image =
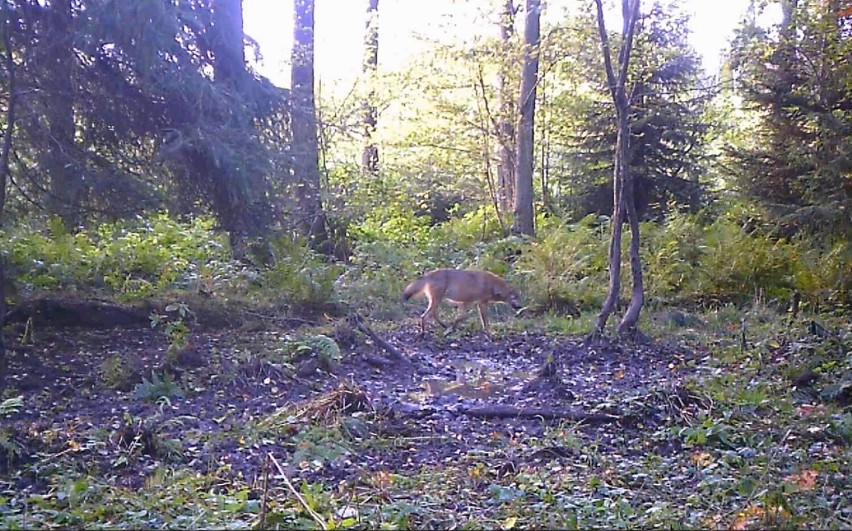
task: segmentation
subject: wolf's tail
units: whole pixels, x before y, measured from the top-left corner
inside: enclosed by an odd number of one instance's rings
[[[403,300],[406,301],[412,297],[422,292],[426,285],[425,277],[419,277],[408,284],[405,288],[403,292]]]

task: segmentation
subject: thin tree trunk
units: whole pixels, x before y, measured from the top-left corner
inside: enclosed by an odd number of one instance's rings
[[[541,5],[540,0],[527,0],[526,5],[525,48],[519,103],[520,115],[517,137],[517,162],[515,171],[514,214],[513,232],[526,235],[534,235],[534,212],[533,207],[534,127],[536,90],[538,74],[540,43],[540,21]]]
[[[500,183],[498,183],[496,189],[492,175],[491,152],[489,138],[490,134],[489,121],[491,114],[488,102],[485,83],[481,65],[479,65],[477,84],[473,87],[478,87],[481,94],[481,99],[484,109],[479,106],[480,98],[478,93],[476,98],[478,114],[481,118],[481,124],[480,129],[482,133],[483,141],[483,150],[484,174],[494,209],[496,217],[500,226],[501,234],[506,235],[506,228],[502,216],[500,204]]]
[[[292,165],[295,173],[296,187],[295,193],[298,209],[296,227],[314,249],[325,252],[329,251],[325,215],[322,209],[316,112],[314,89],[314,0],[294,0],[294,40],[291,65],[292,131]]]
[[[540,127],[540,168],[539,168],[541,192],[541,201],[545,212],[551,211],[551,202],[549,196],[549,185],[548,181],[549,173],[549,140],[547,126],[547,113],[543,111],[547,109],[546,98],[546,85],[545,78],[542,77],[539,82],[541,89],[541,111],[538,122]]]
[[[513,64],[510,60],[512,56],[511,39],[514,33],[514,20],[516,12],[513,0],[505,0],[500,26],[502,59],[498,74],[498,82],[500,98],[500,119],[497,132],[499,140],[499,163],[498,172],[500,207],[505,212],[511,211],[514,200],[514,172],[516,155],[514,151],[516,141],[514,123],[517,118],[515,106],[515,91],[510,89],[510,76],[508,70]]]
[[[75,137],[73,82],[73,70],[75,59],[72,46],[71,30],[72,20],[72,0],[57,0],[49,4],[46,13],[50,35],[49,50],[45,51],[49,61],[45,94],[46,100],[46,117],[48,124],[47,152],[45,154],[46,172],[50,178],[50,199],[48,203],[51,212],[60,216],[67,229],[74,229],[79,225],[81,218],[83,191],[83,184],[75,166],[73,153]]]
[[[628,168],[624,168],[624,198],[631,235],[629,251],[632,283],[632,291],[630,303],[616,330],[619,335],[635,335],[640,313],[644,303],[644,290],[642,266],[640,252],[640,227],[634,199],[634,177]]]
[[[364,76],[371,87],[363,103],[364,117],[364,127],[365,143],[362,155],[362,171],[375,178],[378,174],[379,152],[374,138],[377,126],[377,109],[375,103],[375,92],[374,88],[375,76],[378,66],[378,48],[379,44],[378,23],[378,8],[379,0],[368,0],[367,17],[366,22],[364,59],[362,67]]]
[[[629,173],[630,103],[625,88],[631,51],[638,17],[640,0],[622,0],[623,40],[618,56],[619,73],[614,72],[608,36],[605,26],[601,0],[595,0],[597,15],[597,23],[608,86],[615,106],[617,121],[617,135],[613,179],[613,210],[609,256],[610,281],[607,296],[596,321],[593,336],[602,334],[609,318],[615,309],[620,297],[621,241],[623,222],[626,214],[630,223],[632,239],[630,248],[631,268],[633,279],[633,293],[630,306],[618,328],[619,333],[626,330],[634,331],[644,299],[643,283],[639,250],[639,227],[633,195],[633,181]]]
[[[6,189],[10,173],[9,161],[16,118],[17,97],[16,92],[16,73],[11,40],[11,13],[7,2],[3,1],[0,4],[0,24],[5,52],[3,56],[7,79],[6,83],[8,94],[2,145],[0,149],[0,230],[5,226]],[[6,268],[5,257],[0,253],[0,389],[5,388],[5,380],[8,366],[4,333],[6,309],[5,302],[6,278],[5,274]]]
[[[623,159],[617,155],[613,172],[613,210],[610,222],[611,230],[608,258],[609,272],[610,279],[606,298],[598,315],[595,326],[594,334],[602,334],[610,317],[614,311],[620,297],[621,255],[621,239],[622,239],[624,203],[622,187],[622,164]],[[627,140],[622,133],[623,129],[619,123],[617,136],[616,149],[617,154],[626,146]]]

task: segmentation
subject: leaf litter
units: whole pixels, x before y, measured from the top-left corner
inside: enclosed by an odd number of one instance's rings
[[[726,369],[701,349],[675,343],[636,344],[612,342],[589,349],[580,337],[510,331],[494,339],[475,333],[460,333],[447,337],[421,337],[408,327],[390,330],[385,337],[412,362],[378,367],[368,362],[376,347],[364,341],[330,373],[319,370],[304,378],[276,346],[280,332],[196,331],[188,342],[198,363],[174,371],[182,392],[148,401],[103,385],[104,360],[117,354],[132,358],[140,374],[163,373],[168,345],[162,335],[147,329],[100,331],[45,330],[34,349],[11,358],[10,376],[23,396],[24,408],[4,421],[13,451],[0,469],[0,506],[9,519],[20,514],[7,500],[35,500],[58,490],[53,476],[88,477],[118,489],[149,489],[163,469],[214,479],[213,491],[247,491],[252,499],[266,499],[263,519],[289,506],[290,523],[319,521],[303,509],[327,505],[322,521],[392,522],[394,526],[454,527],[468,522],[487,527],[542,526],[671,525],[744,528],[766,524],[805,525],[815,514],[824,519],[852,517],[838,498],[849,483],[849,447],[826,435],[821,423],[832,411],[801,402],[782,426],[764,422],[780,411],[720,404],[704,384],[724,377]],[[268,456],[276,460],[292,484],[301,487],[304,498],[299,504],[270,469]],[[559,412],[606,415],[610,423],[585,422]],[[559,362],[550,378],[536,378],[549,359]],[[237,522],[258,522],[255,505],[248,515],[231,515]],[[497,415],[502,411],[532,411],[532,415]]]

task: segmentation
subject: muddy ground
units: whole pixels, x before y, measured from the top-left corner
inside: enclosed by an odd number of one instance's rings
[[[669,345],[600,344],[587,349],[581,337],[551,336],[509,332],[490,338],[477,331],[458,332],[442,338],[435,335],[418,336],[408,322],[380,334],[411,361],[376,368],[374,358],[383,352],[367,338],[352,336],[356,345],[330,373],[321,370],[299,377],[287,363],[276,363],[276,347],[299,331],[272,329],[249,332],[238,330],[194,332],[181,355],[176,378],[185,395],[154,403],[135,398],[131,389],[117,391],[104,386],[104,360],[117,355],[132,361],[135,378],[162,371],[168,342],[160,331],[145,328],[105,330],[49,329],[38,332],[33,345],[12,351],[8,383],[24,396],[24,410],[8,419],[23,450],[21,457],[3,466],[3,473],[21,489],[36,491],[45,487],[48,478],[28,472],[27,464],[70,452],[84,453],[88,466],[115,474],[118,485],[141,486],[162,456],[154,444],[135,459],[118,461],[131,439],[147,429],[161,439],[180,439],[182,451],[169,459],[207,473],[227,463],[230,473],[251,482],[259,479],[268,451],[303,479],[333,484],[380,470],[401,474],[440,464],[480,448],[493,448],[496,440],[511,441],[542,437],[547,427],[592,415],[580,428],[598,440],[601,453],[623,451],[607,442],[617,433],[623,439],[626,429],[640,439],[644,430],[671,417],[673,396],[683,414],[694,400],[681,384],[701,369],[701,354]],[[307,464],[293,462],[298,449],[289,436],[305,426],[286,429],[251,431],[272,415],[293,412],[342,387],[362,392],[365,399],[343,413],[366,422],[349,433],[353,438],[405,438],[405,445],[368,445],[342,458]],[[570,457],[570,449],[557,447],[525,454],[523,445],[493,465],[514,467],[522,461]],[[528,417],[520,417],[476,409],[498,405],[517,408]],[[557,372],[544,380],[536,376],[548,360],[558,360]],[[678,452],[677,440],[655,443],[654,453]]]

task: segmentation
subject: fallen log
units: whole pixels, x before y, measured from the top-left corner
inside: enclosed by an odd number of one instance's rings
[[[39,298],[15,306],[9,310],[5,317],[6,323],[22,323],[32,319],[35,324],[61,327],[68,326],[75,326],[97,328],[104,328],[145,326],[150,324],[149,314],[152,308],[146,307],[130,307],[97,300],[79,300],[43,298]]]
[[[459,413],[474,417],[495,418],[531,418],[560,419],[597,424],[615,422],[619,421],[623,416],[619,415],[596,413],[589,413],[572,410],[545,408],[521,408],[505,405],[492,405],[486,406],[458,409]]]

